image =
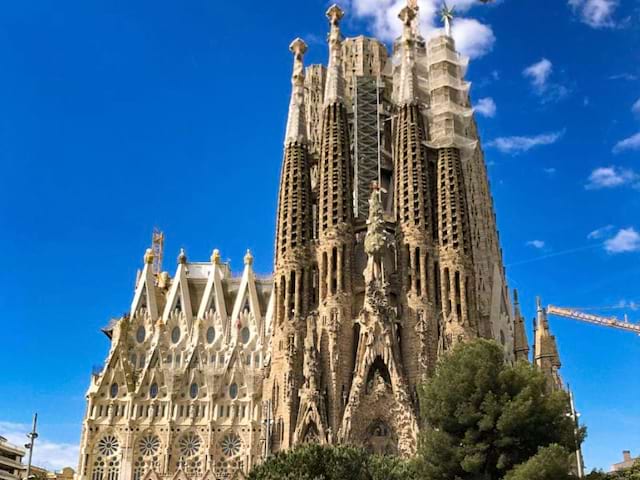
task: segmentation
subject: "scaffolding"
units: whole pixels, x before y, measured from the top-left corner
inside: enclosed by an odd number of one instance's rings
[[[384,121],[381,116],[383,110],[382,103],[384,85],[378,77],[368,76],[359,76],[355,78],[353,106],[354,116],[353,142],[354,146],[354,215],[357,219],[364,220],[368,217],[368,202],[373,182],[381,183],[381,176],[383,132],[382,126]]]

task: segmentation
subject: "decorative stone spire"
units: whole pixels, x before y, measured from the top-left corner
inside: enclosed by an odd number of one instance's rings
[[[402,55],[402,59],[400,75],[400,84],[397,102],[400,106],[411,103],[415,101],[414,56],[414,19],[417,17],[416,10],[408,6],[400,12],[399,17],[402,21],[404,25],[403,32],[401,39]]]
[[[441,18],[444,24],[445,28],[445,32],[446,36],[451,37],[452,35],[451,26],[454,16],[454,7],[449,7],[446,2],[443,2],[443,6],[441,10]]]
[[[154,255],[152,250],[153,249],[149,248],[145,250],[144,260],[145,264],[152,264],[154,259]]]
[[[327,76],[324,102],[325,106],[332,103],[344,101],[344,80],[342,76],[342,37],[339,26],[340,20],[344,17],[344,12],[338,5],[334,4],[327,11],[326,15],[330,22],[329,45],[329,61],[327,71]]]
[[[183,264],[183,265],[187,263],[187,257],[184,248],[181,248],[178,257],[178,264]]]
[[[558,389],[562,388],[562,381],[559,372],[561,365],[555,337],[551,333],[548,322],[546,310],[542,305],[540,297],[537,297],[536,301],[537,305],[537,312],[535,334],[535,339],[534,362],[547,377],[551,389]]]
[[[524,319],[521,314],[518,296],[518,291],[514,289],[514,353],[517,360],[528,360],[529,349]]]
[[[285,145],[296,142],[301,143],[305,143],[307,139],[304,99],[304,86],[305,74],[303,60],[304,55],[307,50],[307,45],[302,39],[296,38],[290,45],[289,49],[293,53],[294,57],[292,80],[292,91],[288,116],[287,127],[285,139]]]
[[[211,256],[211,263],[217,265],[219,265],[221,261],[220,253],[218,249],[214,249]]]
[[[244,257],[244,264],[249,266],[253,265],[254,258],[249,249],[247,249],[247,251]]]
[[[364,242],[364,248],[368,258],[367,266],[364,273],[366,282],[369,283],[375,280],[380,280],[384,283],[384,255],[390,243],[390,239],[385,229],[384,210],[382,204],[378,185],[374,182],[369,202],[369,216],[367,222],[367,231]]]

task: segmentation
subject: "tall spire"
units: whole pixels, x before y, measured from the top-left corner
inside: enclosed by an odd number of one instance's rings
[[[339,26],[340,20],[344,17],[344,12],[338,5],[334,4],[327,10],[326,15],[330,22],[330,31],[328,40],[329,46],[329,62],[327,72],[327,76],[324,101],[325,106],[334,103],[344,101],[344,80],[342,77],[342,37]]]
[[[443,6],[441,10],[441,18],[444,24],[445,28],[445,32],[446,36],[451,37],[452,35],[451,26],[454,16],[454,7],[449,7],[446,2],[443,2]]]
[[[414,26],[413,22],[417,15],[415,10],[408,5],[400,12],[399,17],[402,21],[404,26],[401,39],[402,53],[402,59],[400,75],[400,86],[397,100],[399,105],[403,105],[411,103],[415,100],[414,62]]]
[[[517,360],[528,360],[529,349],[524,319],[521,314],[518,293],[518,292],[515,288],[513,293],[514,299],[514,353]]]
[[[291,82],[292,84],[292,91],[289,109],[286,134],[285,139],[285,145],[296,142],[303,143],[307,141],[306,123],[304,101],[304,86],[305,74],[303,60],[304,55],[307,50],[307,45],[302,39],[296,38],[291,44],[289,48],[294,57],[293,70]]]

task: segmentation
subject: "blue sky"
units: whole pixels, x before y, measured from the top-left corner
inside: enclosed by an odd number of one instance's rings
[[[167,235],[165,267],[171,271],[180,246],[193,260],[206,260],[215,247],[239,270],[246,247],[254,252],[257,270],[266,273],[271,270],[276,197],[292,60],[286,46],[298,35],[310,43],[307,63],[326,61],[324,1],[222,2],[210,0],[24,0],[0,4],[0,251],[4,252],[0,278],[1,372],[0,379],[0,434],[19,442],[33,411],[40,412],[42,441],[35,460],[56,468],[74,463],[92,365],[102,364],[109,345],[99,328],[129,308],[135,276],[155,225]],[[459,0],[455,35],[461,48],[473,57],[468,74],[486,152],[509,282],[519,289],[527,320],[533,316],[536,294],[547,304],[584,307],[623,306],[627,308],[601,311],[640,320],[640,48],[640,5],[637,0],[503,0],[490,7],[472,6],[472,0]],[[590,431],[584,452],[588,466],[608,467],[628,448],[640,455],[639,381],[640,339],[632,335],[555,318],[550,321],[564,362],[562,374],[576,392],[578,408]],[[347,4],[346,34],[375,33],[387,40],[396,32],[395,0],[351,0]],[[434,0],[421,0],[425,35],[433,26]]]

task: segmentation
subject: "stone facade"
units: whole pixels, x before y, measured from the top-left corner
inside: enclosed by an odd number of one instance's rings
[[[190,263],[182,251],[175,274],[153,273],[153,253],[148,250],[129,313],[104,329],[112,345],[103,369],[92,378],[82,436],[79,478],[95,480],[140,480],[144,478],[236,478],[267,455],[305,442],[357,444],[376,452],[409,455],[416,450],[419,411],[418,384],[433,373],[438,358],[457,343],[478,337],[493,338],[502,343],[508,362],[528,357],[524,322],[518,308],[513,309],[508,293],[484,158],[470,102],[465,59],[458,54],[453,40],[446,32],[426,42],[418,33],[417,9],[411,1],[400,16],[405,29],[389,54],[382,43],[365,37],[344,40],[339,29],[343,11],[335,5],[326,12],[330,22],[328,66],[303,66],[307,46],[298,38],[291,45],[293,60],[292,88],[279,189],[273,278],[259,279],[253,272],[251,255],[247,253],[243,275],[235,278],[216,251],[208,263]]]

